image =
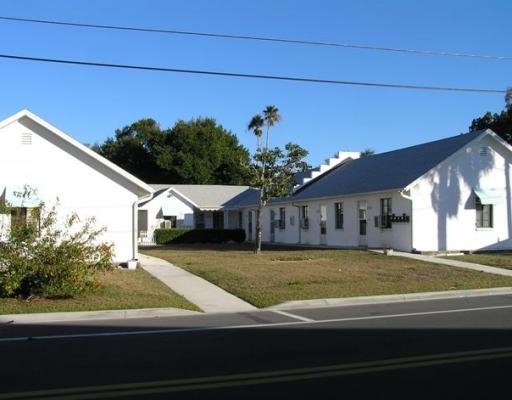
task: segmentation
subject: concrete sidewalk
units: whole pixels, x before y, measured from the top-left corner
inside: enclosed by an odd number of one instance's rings
[[[501,268],[489,266],[452,259],[440,258],[435,256],[416,254],[409,253],[396,251],[393,251],[393,255],[434,263],[456,267],[469,269],[477,271],[500,275],[507,276],[512,276],[512,270]],[[383,252],[378,250],[375,252]],[[452,256],[455,258],[457,256]]]
[[[243,312],[256,310],[257,308],[207,281],[180,268],[175,266],[164,260],[155,257],[139,254],[139,262],[141,267],[155,277],[160,280],[174,291],[199,307],[205,312],[210,313]]]

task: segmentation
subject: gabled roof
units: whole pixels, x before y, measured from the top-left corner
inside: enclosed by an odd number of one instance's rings
[[[207,211],[212,210],[218,210],[224,207],[227,203],[236,198],[249,189],[249,186],[219,185],[203,185],[169,184],[151,184],[150,186],[155,190],[155,194],[152,199],[140,205],[145,205],[166,193],[173,191],[185,198],[194,206],[201,210]]]
[[[34,123],[42,127],[52,135],[69,145],[83,153],[91,163],[96,163],[109,170],[119,177],[124,181],[129,184],[133,191],[140,197],[153,193],[154,190],[148,185],[115,164],[111,162],[76,140],[41,118],[27,109],[23,109],[0,122],[0,130],[14,122],[18,121],[23,122],[23,120],[28,119]]]
[[[236,209],[257,206],[259,199],[260,192],[259,189],[248,187],[245,191],[236,196],[226,203],[223,208],[226,209]]]
[[[448,138],[357,159],[341,165],[307,184],[296,192],[292,197],[293,201],[327,197],[367,193],[391,190],[399,190],[403,189],[453,154],[474,140],[486,134],[496,136],[491,130],[481,130]]]

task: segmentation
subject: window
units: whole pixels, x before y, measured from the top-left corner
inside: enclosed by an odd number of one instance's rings
[[[476,220],[476,228],[493,228],[493,208],[492,204],[482,204],[480,198],[477,196],[475,196]]]
[[[343,229],[344,221],[343,208],[343,204],[342,202],[338,202],[334,204],[335,210],[335,228],[338,229]]]
[[[391,217],[392,215],[391,198],[383,198],[380,200],[381,206],[381,228],[386,229],[390,229],[392,226]]]
[[[286,225],[286,209],[285,207],[281,207],[279,210],[279,229],[285,229]]]
[[[11,208],[11,227],[15,229],[25,229],[30,226],[38,232],[39,232],[40,228],[40,209],[38,208],[14,207],[16,208]]]
[[[11,208],[11,227],[16,229],[20,229],[26,227],[27,225],[27,208],[21,207]]]
[[[309,217],[308,219],[309,213],[309,209],[308,205],[303,205],[305,206],[301,206],[300,210],[301,216],[301,225],[302,229],[309,229]]]
[[[240,211],[238,213],[238,227],[239,229],[243,229],[243,213],[244,212]]]

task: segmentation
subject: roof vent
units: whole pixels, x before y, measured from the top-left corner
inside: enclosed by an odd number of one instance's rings
[[[23,132],[21,136],[21,144],[24,145],[32,145],[32,133],[30,132]]]
[[[487,157],[489,154],[489,148],[485,146],[484,147],[480,147],[479,153],[481,157]]]

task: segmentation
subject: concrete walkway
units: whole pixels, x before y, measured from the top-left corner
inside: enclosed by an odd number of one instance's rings
[[[453,259],[439,258],[439,257],[427,255],[415,254],[397,251],[393,251],[393,255],[434,263],[439,264],[469,269],[477,271],[500,275],[507,276],[512,276],[512,270],[508,269],[489,266],[457,260],[456,257],[458,256],[451,256],[455,258]],[[383,251],[375,250],[377,252],[381,252]]]
[[[139,263],[142,268],[171,288],[171,289],[199,307],[205,312],[210,313],[235,312],[255,311],[257,308],[207,281],[180,268],[175,266],[164,260],[155,257],[139,254]]]

